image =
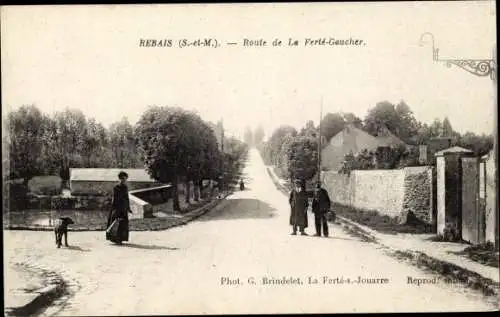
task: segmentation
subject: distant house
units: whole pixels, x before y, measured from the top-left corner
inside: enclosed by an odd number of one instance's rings
[[[93,168],[70,168],[70,189],[72,195],[111,195],[114,186],[119,183],[118,174],[121,170],[125,172],[129,175],[128,182],[129,190],[153,187],[163,185],[153,179],[152,179],[144,169],[137,169]]]
[[[338,171],[342,166],[345,156],[350,153],[355,155],[366,149],[368,151],[374,151],[379,147],[388,147],[401,145],[406,146],[405,143],[385,128],[378,136],[374,136],[362,130],[351,125],[348,125],[347,127],[332,138],[327,146],[322,150],[321,155],[322,169]]]
[[[440,151],[451,148],[454,140],[452,137],[433,137],[425,145],[420,145],[419,150],[420,154],[419,161],[422,164],[427,164],[431,165],[435,164],[435,154]]]

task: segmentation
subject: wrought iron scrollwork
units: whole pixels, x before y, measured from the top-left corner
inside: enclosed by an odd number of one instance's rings
[[[421,35],[420,42],[421,47],[424,43],[424,37],[430,37],[432,44],[433,60],[437,62],[444,62],[447,67],[454,65],[465,70],[474,75],[482,77],[489,76],[493,79],[496,74],[496,70],[497,66],[493,59],[439,59],[439,49],[435,48],[434,34],[427,32]]]
[[[494,76],[495,65],[493,60],[445,60],[447,67],[451,67],[451,65],[455,65],[475,75],[483,77],[486,76]]]

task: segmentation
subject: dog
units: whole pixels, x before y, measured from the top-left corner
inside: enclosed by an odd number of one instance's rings
[[[69,217],[60,217],[60,218],[56,220],[56,222],[54,230],[57,248],[60,248],[62,244],[62,238],[64,234],[64,238],[65,246],[68,247],[67,235],[68,233],[68,225],[73,224],[74,224],[73,220]]]

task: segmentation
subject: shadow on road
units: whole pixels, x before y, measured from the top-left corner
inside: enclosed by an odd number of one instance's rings
[[[82,247],[76,246],[71,245],[71,246],[66,247],[66,249],[71,250],[83,252],[89,252],[92,250],[88,249],[83,249]]]
[[[225,220],[236,219],[253,219],[272,218],[276,209],[264,202],[258,199],[243,198],[239,199],[234,199],[228,200],[228,204],[221,210],[208,213],[202,217],[199,218],[198,221]]]
[[[157,250],[178,250],[180,249],[175,247],[171,247],[156,245],[143,245],[131,243],[126,243],[119,246],[133,248],[138,249]]]

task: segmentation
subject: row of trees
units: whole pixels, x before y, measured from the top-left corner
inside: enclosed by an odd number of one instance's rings
[[[45,175],[59,175],[64,179],[69,179],[69,167],[108,167],[131,168],[143,166],[139,160],[135,150],[136,146],[133,127],[125,118],[111,125],[108,129],[91,118],[87,118],[80,110],[67,109],[51,116],[43,113],[34,105],[20,107],[17,111],[10,112],[7,117],[8,136],[3,140],[8,143],[9,155],[9,178],[22,178],[27,183],[32,176]]]
[[[247,150],[247,146],[242,142],[233,138],[224,138],[224,154],[220,149],[220,145],[214,131],[214,125],[204,121],[195,113],[176,107],[150,107],[141,117],[134,127],[125,118],[107,128],[91,118],[86,118],[81,111],[68,109],[50,116],[41,112],[36,106],[30,104],[8,114],[6,122],[9,134],[7,138],[9,152],[8,177],[12,179],[23,178],[25,185],[33,176],[48,175],[59,175],[64,180],[69,179],[69,167],[138,168],[145,168],[152,177],[161,182],[174,184],[176,189],[179,182],[194,183],[197,187],[203,179],[218,179],[223,182],[231,181],[235,177]],[[174,208],[179,209],[178,195],[175,195]]]
[[[136,126],[135,132],[137,141],[139,155],[151,177],[163,183],[171,183],[174,188],[174,209],[179,210],[177,186],[181,181],[185,183],[189,193],[189,185],[192,180],[195,187],[200,186],[203,179],[215,179],[224,184],[233,180],[242,158],[246,155],[247,145],[231,137],[224,145],[225,150],[223,154],[219,149],[217,138],[211,125],[203,121],[200,116],[193,112],[177,107],[161,107],[155,106],[149,108],[141,117]],[[185,199],[189,201],[189,195]]]
[[[386,101],[378,103],[369,110],[363,121],[353,113],[327,113],[321,121],[322,149],[326,146],[331,139],[348,125],[356,127],[372,135],[376,136],[388,131],[409,145],[414,145],[413,149],[395,147],[389,150],[390,153],[370,153],[366,151],[359,153],[357,158],[351,154],[346,156],[347,165],[354,169],[385,168],[418,165],[418,145],[427,143],[432,137],[450,137],[452,141],[452,146],[456,145],[472,150],[478,157],[487,153],[492,149],[493,136],[484,134],[480,135],[470,132],[460,134],[454,130],[448,118],[440,119],[436,118],[429,124],[418,121],[410,108],[403,100],[396,105]],[[266,164],[275,165],[282,176],[289,178],[299,177],[307,179],[317,172],[318,140],[319,126],[315,126],[313,121],[308,121],[300,131],[289,125],[283,125],[277,128],[266,142],[259,147]],[[311,166],[306,169],[296,166]]]

